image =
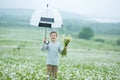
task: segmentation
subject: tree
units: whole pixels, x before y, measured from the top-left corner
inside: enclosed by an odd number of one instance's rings
[[[116,42],[118,46],[119,45],[120,47],[120,40],[119,38]]]
[[[88,39],[92,39],[90,38],[94,36],[94,31],[89,27],[85,27],[81,30],[83,31],[80,31],[79,36],[79,38]]]

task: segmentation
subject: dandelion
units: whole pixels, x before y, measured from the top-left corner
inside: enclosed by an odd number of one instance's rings
[[[66,48],[72,39],[70,34],[67,36],[64,35],[63,38],[64,44],[64,48],[61,54],[62,56],[66,56],[67,52],[67,48]]]

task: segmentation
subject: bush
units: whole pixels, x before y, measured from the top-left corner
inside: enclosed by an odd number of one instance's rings
[[[120,47],[120,40],[119,38],[116,42],[118,46],[119,45]]]
[[[79,38],[88,39],[92,39],[90,38],[94,36],[94,31],[89,27],[84,27],[80,33],[79,34]]]
[[[102,43],[106,41],[103,39],[94,39],[94,41],[98,42],[102,42]]]

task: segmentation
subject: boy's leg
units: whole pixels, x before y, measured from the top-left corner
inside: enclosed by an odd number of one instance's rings
[[[57,77],[58,66],[53,66],[52,71],[52,73],[53,71],[52,76],[55,80]]]
[[[47,74],[50,78],[52,71],[52,66],[51,65],[47,65]]]

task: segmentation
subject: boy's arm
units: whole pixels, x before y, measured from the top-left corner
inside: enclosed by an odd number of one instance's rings
[[[44,44],[42,46],[41,50],[43,50],[43,51],[48,49],[48,44],[46,42],[46,36],[44,39]]]
[[[41,50],[43,51],[48,49],[48,44],[44,43],[42,46]]]

